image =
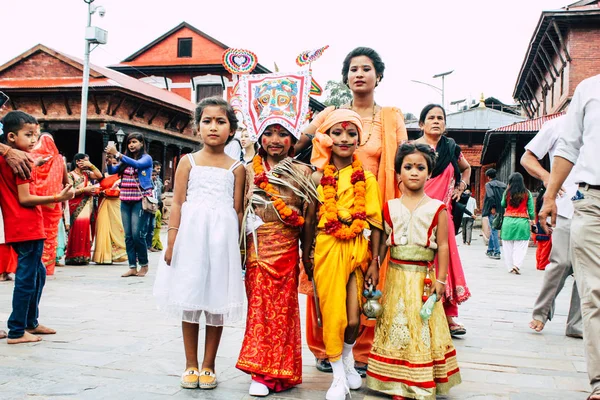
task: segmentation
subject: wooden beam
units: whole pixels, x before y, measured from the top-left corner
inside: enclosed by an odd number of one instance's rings
[[[527,81],[526,80],[525,84],[528,89],[529,89],[532,101],[535,100],[537,107],[539,108],[540,103],[539,102],[535,95],[535,93],[532,89],[530,85],[529,85]]]
[[[106,113],[108,115],[110,115],[111,111],[112,99],[113,95],[111,92],[108,99],[108,103]]]
[[[129,115],[129,118],[131,121],[138,112],[140,110],[144,103],[143,102],[139,102],[137,106],[134,109]]]
[[[44,103],[42,95],[41,94],[37,97],[39,97],[39,100],[42,112],[43,115],[47,115],[47,110]]]
[[[558,55],[561,60],[561,62],[563,66],[567,63],[561,53],[558,47],[555,42],[552,38],[547,30],[545,33],[546,36],[550,42],[554,50]]]
[[[544,73],[541,68],[540,68],[538,63],[534,59],[533,63],[536,68],[537,68],[540,73],[540,75],[543,79],[547,87],[551,86],[550,85],[547,80]]]
[[[542,62],[544,66],[548,72],[551,77],[552,81],[555,82],[556,80],[556,76],[548,64],[544,56],[540,55],[539,58]]]
[[[116,113],[122,104],[125,98],[125,96],[122,96],[119,101],[115,107],[113,109],[111,113],[111,116],[115,116],[116,114]]]
[[[530,97],[526,90],[523,90],[523,94],[525,99],[525,110],[530,118],[532,118],[535,113],[534,107],[533,106],[533,102]]]
[[[153,120],[156,118],[160,111],[160,107],[157,107],[154,113],[149,119],[148,121],[148,125],[152,125]]]
[[[543,53],[544,53],[549,64],[550,65],[551,65],[554,71],[556,76],[559,76],[559,72],[553,62],[552,59],[545,48],[540,44],[541,49]]]
[[[66,94],[63,93],[63,99],[65,107],[65,109],[68,115],[72,115],[72,111],[70,106],[68,102],[68,98]]]
[[[557,35],[560,43],[565,53],[566,58],[570,63],[571,59],[571,58],[559,28],[557,22],[556,24],[556,20],[552,20],[552,24]]]
[[[174,113],[172,117],[169,120],[164,126],[165,129],[168,129],[168,127],[172,126],[173,122],[177,119],[177,113]]]
[[[95,110],[95,112],[98,116],[100,113],[100,107],[99,109],[97,98],[95,93],[92,93],[92,100]]]
[[[530,74],[534,76],[534,77],[538,83],[540,87],[543,91],[544,85],[541,80],[537,75],[535,69],[534,71],[533,67],[531,68],[530,69]]]
[[[180,133],[183,133],[185,129],[186,129],[189,124],[191,120],[191,118],[187,118],[187,120],[185,120],[185,124],[182,125],[182,126],[179,130]]]

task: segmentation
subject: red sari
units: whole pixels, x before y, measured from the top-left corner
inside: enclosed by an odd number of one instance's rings
[[[5,273],[15,273],[17,268],[17,264],[18,260],[17,255],[11,245],[5,244],[0,244],[0,274]]]
[[[446,291],[443,299],[444,303],[444,307],[447,315],[454,317],[458,316],[458,305],[468,299],[471,295],[467,286],[460,258],[456,241],[454,223],[452,219],[452,194],[455,186],[454,171],[453,165],[450,162],[442,174],[428,180],[425,185],[425,193],[430,197],[441,201],[445,203],[448,211],[448,233],[449,257],[448,273]],[[437,268],[437,257],[436,259],[436,270]]]
[[[287,226],[280,222],[268,222],[257,228],[258,258],[252,237],[248,236],[246,275],[245,279],[248,302],[248,313],[245,334],[240,355],[236,367],[252,375],[252,379],[265,385],[275,392],[286,390],[302,382],[301,330],[298,296],[299,256],[299,229]]]
[[[93,201],[93,197],[88,195],[83,194],[69,200],[69,206],[71,219],[66,254],[66,264],[77,265],[83,265],[89,263],[91,256],[91,221]],[[72,184],[74,189],[79,190],[89,186],[89,179],[86,174],[80,175],[73,171],[69,173],[69,179]]]
[[[62,159],[51,135],[47,134],[42,134],[31,152],[35,159],[51,157],[44,165],[34,168],[32,175],[34,183],[31,187],[31,193],[40,196],[51,196],[59,193],[63,187],[63,179],[65,168],[64,160]],[[62,207],[61,203],[54,203],[41,206],[45,233],[47,238],[44,243],[44,247],[42,259],[47,271],[47,275],[53,275],[55,270],[56,258],[56,251],[58,244],[58,233],[59,225],[62,215]]]

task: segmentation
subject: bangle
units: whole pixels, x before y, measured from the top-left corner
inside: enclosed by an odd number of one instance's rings
[[[167,230],[168,233],[170,230],[174,230],[178,231],[180,229],[177,227],[169,227]]]
[[[464,185],[465,189],[468,187],[467,183],[463,180],[461,178],[460,183],[463,183],[465,186]]]
[[[54,193],[53,198],[54,203],[57,203],[58,202],[57,197],[56,193],[55,195]]]
[[[3,158],[4,157],[5,157],[12,148],[11,147],[7,145],[6,148],[6,150],[1,154]]]
[[[439,280],[440,279],[436,279],[437,282],[442,284],[445,285],[447,284],[447,282]]]
[[[120,159],[122,156],[123,155],[119,152],[117,152],[117,155],[116,153],[115,158]]]
[[[93,170],[98,170],[98,168],[94,165],[92,164],[90,169]]]

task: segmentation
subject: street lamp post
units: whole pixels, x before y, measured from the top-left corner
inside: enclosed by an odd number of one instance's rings
[[[86,132],[87,118],[88,89],[89,87],[89,70],[90,72],[89,62],[90,54],[93,49],[90,49],[90,45],[93,43],[97,45],[102,44],[106,44],[107,32],[101,29],[91,26],[91,20],[92,16],[97,10],[101,17],[104,17],[105,11],[102,6],[93,6],[92,3],[96,0],[84,0],[84,2],[88,4],[88,19],[86,28],[85,39],[84,64],[82,90],[81,112],[80,123],[78,151],[80,153],[85,153]]]
[[[116,137],[119,145],[118,150],[120,152],[122,152],[122,144],[126,135],[124,131],[121,129],[119,129],[116,133]]]
[[[441,77],[442,79],[442,86],[441,90],[442,98],[442,106],[445,107],[444,87],[444,82],[445,76],[449,75],[449,74],[453,73],[453,70],[450,71],[434,75],[433,78],[436,78]]]

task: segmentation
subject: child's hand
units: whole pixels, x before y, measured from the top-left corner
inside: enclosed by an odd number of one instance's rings
[[[443,284],[436,280],[434,285],[432,287],[430,293],[430,295],[434,293],[435,291],[437,299],[436,301],[440,301],[445,292],[446,287],[447,286]]]
[[[309,259],[307,259],[302,261],[303,263],[304,269],[309,281],[312,281],[313,279],[313,275],[314,267],[311,260]]]
[[[374,288],[376,288],[379,280],[379,268],[378,261],[375,257],[371,262],[369,268],[368,268],[364,278],[364,285],[365,289],[369,289],[370,285],[373,285]]]
[[[170,246],[166,248],[164,259],[167,265],[170,266],[171,264],[172,259],[172,255],[173,251],[171,247]]]
[[[61,202],[66,201],[74,198],[75,194],[75,193],[72,189],[72,184],[67,184],[60,193],[56,196],[56,201]]]

